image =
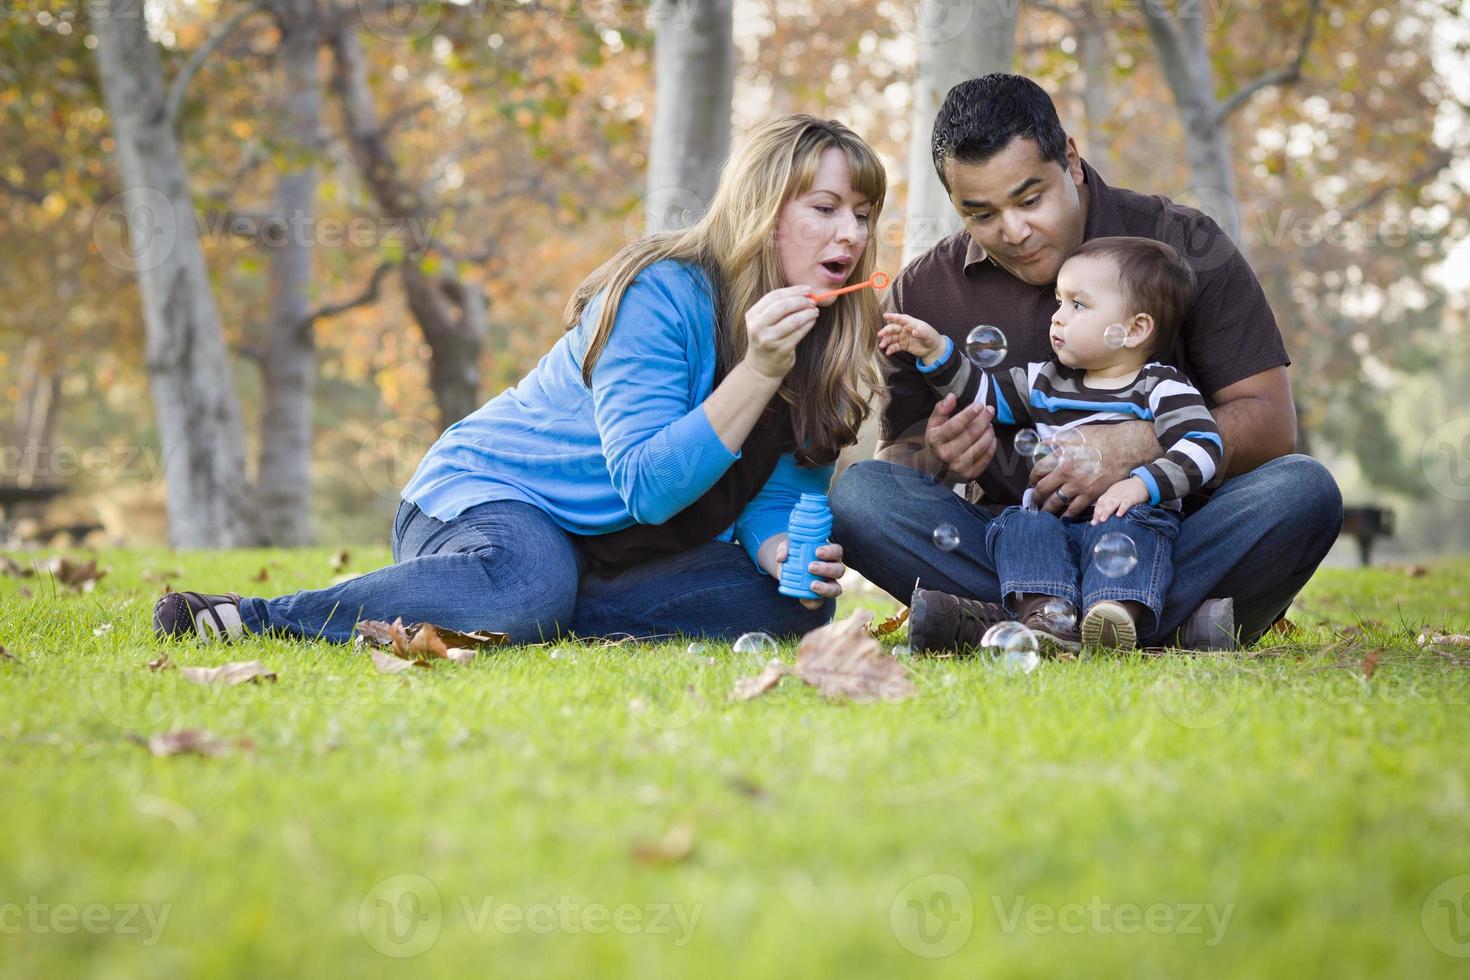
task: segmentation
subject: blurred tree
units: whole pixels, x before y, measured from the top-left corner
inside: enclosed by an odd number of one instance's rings
[[[734,83],[733,0],[656,0],[650,13],[656,24],[655,112],[648,166],[647,229],[652,232],[682,227],[698,219],[714,195],[721,167],[729,153],[731,133],[731,104]]]

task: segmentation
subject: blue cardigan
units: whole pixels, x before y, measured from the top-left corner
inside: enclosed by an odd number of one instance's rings
[[[516,500],[538,507],[569,532],[586,535],[614,532],[635,523],[660,524],[705,494],[739,456],[726,450],[702,408],[714,385],[716,315],[707,279],[699,268],[667,259],[645,268],[626,289],[607,343],[594,368],[590,390],[582,378],[582,363],[602,307],[602,295],[593,299],[575,329],[566,332],[523,380],[443,432],[400,495],[434,518],[447,521],[481,502]],[[737,540],[754,560],[763,541],[784,530],[801,492],[826,493],[834,467],[799,467],[791,454],[782,455],[771,478],[719,540]]]

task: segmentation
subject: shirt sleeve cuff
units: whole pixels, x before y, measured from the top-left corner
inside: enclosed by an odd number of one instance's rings
[[[922,374],[928,374],[938,370],[947,363],[954,349],[954,344],[952,338],[944,337],[945,348],[935,361],[927,365],[920,359],[916,359],[917,370]]]
[[[1140,466],[1131,471],[1131,475],[1138,478],[1144,483],[1150,494],[1150,506],[1158,506],[1161,501],[1161,495],[1159,487],[1153,475],[1146,467]]]

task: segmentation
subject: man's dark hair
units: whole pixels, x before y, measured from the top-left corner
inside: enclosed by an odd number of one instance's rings
[[[1030,138],[1037,142],[1043,160],[1067,167],[1067,139],[1050,96],[1035,82],[1024,76],[1005,73],[992,73],[957,84],[949,91],[936,119],[932,136],[933,161],[942,183],[948,188],[945,172],[946,160],[953,159],[962,163],[984,163],[1007,147],[1015,137]]]
[[[1129,312],[1150,314],[1155,324],[1155,333],[1149,348],[1151,355],[1167,352],[1172,346],[1182,321],[1195,297],[1196,275],[1177,250],[1167,243],[1142,237],[1113,236],[1090,239],[1071,254],[1070,258],[1085,256],[1104,257],[1115,263]]]

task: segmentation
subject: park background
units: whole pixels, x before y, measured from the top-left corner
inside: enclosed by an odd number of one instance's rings
[[[1066,128],[1107,182],[1202,207],[1234,235],[1266,289],[1288,345],[1302,448],[1328,463],[1350,504],[1392,507],[1399,527],[1382,553],[1417,556],[1470,548],[1470,345],[1467,340],[1470,34],[1459,2],[1022,0],[719,0],[469,0],[465,3],[291,0],[112,4],[114,32],[97,30],[108,0],[0,0],[0,442],[4,485],[59,485],[67,492],[43,510],[12,509],[14,536],[101,525],[86,542],[154,547],[169,542],[161,432],[199,464],[177,472],[173,543],[185,546],[384,543],[399,489],[439,430],[519,379],[557,339],[565,299],[586,274],[633,236],[697,215],[730,148],[761,121],[795,110],[843,120],[875,145],[888,167],[891,193],[875,235],[879,268],[892,271],[957,225],[928,159],[933,112],[950,84],[990,69],[1026,72],[1053,93]],[[148,309],[139,280],[176,275],[187,302]],[[120,131],[147,147],[131,174],[119,162]]]

